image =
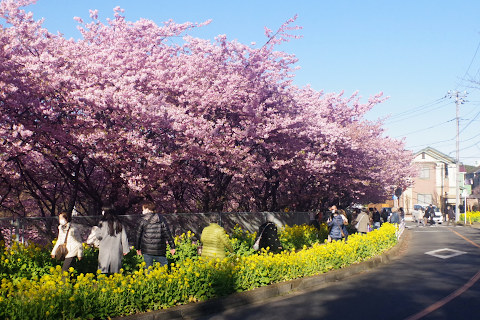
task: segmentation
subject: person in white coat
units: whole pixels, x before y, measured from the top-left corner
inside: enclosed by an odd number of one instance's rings
[[[95,236],[99,243],[98,269],[103,273],[109,274],[113,273],[117,273],[121,270],[123,256],[129,252],[129,246],[126,232],[124,227],[116,215],[113,206],[107,206],[109,207],[104,207],[102,212],[103,216],[99,224],[98,229],[95,230]]]
[[[78,230],[73,223],[68,221],[68,217],[66,213],[60,213],[59,218],[59,231],[57,240],[55,245],[51,253],[52,258],[55,258],[55,253],[59,245],[66,243],[67,251],[68,251],[62,266],[62,271],[68,271],[73,262],[75,258],[82,259],[83,255],[83,246],[81,240],[78,239]]]

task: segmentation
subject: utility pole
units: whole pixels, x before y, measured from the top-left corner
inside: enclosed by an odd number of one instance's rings
[[[467,102],[463,99],[466,97],[467,93],[466,91],[462,92],[456,91],[448,91],[447,97],[451,98],[455,98],[456,110],[456,191],[455,214],[455,221],[459,221],[459,217],[460,213],[459,209],[460,199],[460,193],[459,189],[460,185],[460,172],[459,149],[459,108],[460,104]]]

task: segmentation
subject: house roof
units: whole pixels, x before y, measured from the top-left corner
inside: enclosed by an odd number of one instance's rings
[[[456,163],[455,159],[441,152],[434,148],[430,147],[427,147],[415,153],[415,156],[419,155],[423,153],[427,154],[436,159],[449,163]]]
[[[465,165],[466,173],[476,173],[480,171],[480,167],[471,166],[469,165]]]

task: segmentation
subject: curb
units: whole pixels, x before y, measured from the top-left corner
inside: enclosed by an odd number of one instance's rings
[[[384,253],[369,260],[343,268],[316,275],[273,284],[248,291],[235,293],[225,297],[216,298],[201,302],[177,306],[166,309],[159,310],[127,316],[114,318],[117,320],[173,320],[181,319],[188,320],[206,316],[222,312],[236,307],[243,306],[264,301],[265,300],[299,291],[306,290],[321,289],[333,283],[378,267],[399,258],[404,253],[411,235],[411,230],[405,230],[403,234],[400,238],[396,246]]]

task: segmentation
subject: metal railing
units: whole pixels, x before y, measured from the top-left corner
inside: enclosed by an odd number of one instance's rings
[[[243,229],[253,232],[257,231],[259,226],[266,220],[266,215],[271,213],[274,217],[277,225],[300,225],[309,222],[309,212],[259,212],[255,213],[247,212],[222,212],[220,213],[180,213],[164,214],[163,216],[169,225],[171,230],[174,235],[179,235],[188,231],[192,232],[199,236],[204,228],[211,222],[216,222],[225,228],[227,232],[231,231],[237,224]],[[28,240],[38,243],[45,244],[54,239],[58,232],[58,217],[12,217],[8,218],[0,218],[0,232],[4,239],[7,243],[13,234],[18,242],[24,243]],[[72,222],[76,225],[80,232],[82,239],[86,239],[92,227],[98,225],[101,216],[77,216],[72,217]],[[141,213],[131,215],[120,215],[119,218],[126,228],[128,238],[133,239],[139,221],[142,217]]]

